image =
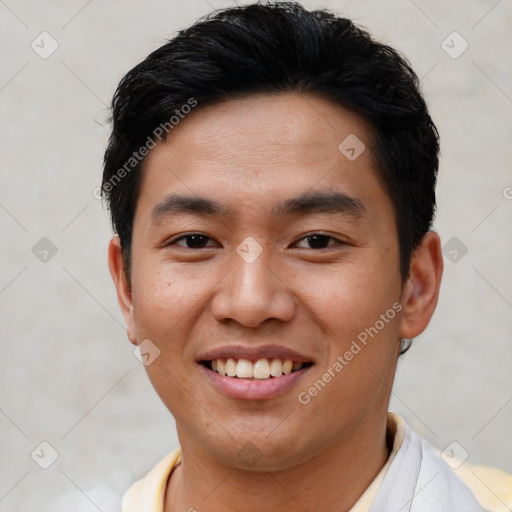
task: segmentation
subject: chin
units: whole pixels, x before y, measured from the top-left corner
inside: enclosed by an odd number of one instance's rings
[[[241,470],[245,470],[253,472],[270,472],[287,470],[305,461],[309,458],[306,452],[297,442],[298,436],[291,433],[284,435],[281,431],[278,436],[277,431],[273,433],[258,433],[247,430],[239,433],[230,429],[232,436],[224,437],[223,442],[215,441],[210,444],[211,453],[214,458],[221,461],[228,466]],[[310,448],[306,451],[310,453]]]

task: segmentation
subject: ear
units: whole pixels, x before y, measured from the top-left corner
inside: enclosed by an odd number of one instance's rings
[[[137,344],[132,296],[130,286],[127,280],[124,265],[120,240],[119,236],[113,236],[109,244],[108,253],[108,260],[110,272],[115,285],[119,304],[127,325],[127,331],[128,339],[135,345]]]
[[[443,261],[439,234],[429,231],[423,238],[420,244],[414,252],[411,259],[410,272],[409,278],[402,295],[403,313],[400,321],[399,334],[400,338],[412,339],[423,332],[429,323],[437,305],[443,269]]]

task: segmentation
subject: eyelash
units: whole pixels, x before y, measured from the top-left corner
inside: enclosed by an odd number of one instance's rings
[[[343,245],[344,243],[332,236],[320,233],[311,233],[298,240],[300,241],[317,237],[322,237],[333,240],[337,243],[329,245],[320,249],[315,249],[318,250],[326,249],[334,245],[339,244]],[[177,242],[188,238],[196,236],[205,238],[209,240],[214,240],[206,235],[199,233],[188,233],[168,242],[166,246],[178,245]],[[210,247],[205,247],[195,248],[180,246],[185,249],[195,250],[208,248]],[[316,250],[313,248],[307,248],[311,250]]]

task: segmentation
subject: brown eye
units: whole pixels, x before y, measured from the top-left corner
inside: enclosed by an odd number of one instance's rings
[[[340,243],[334,238],[330,236],[321,234],[315,234],[304,237],[301,241],[307,241],[310,247],[304,247],[310,249],[322,249],[334,244],[328,244],[329,240]]]
[[[182,247],[193,249],[198,249],[208,247],[206,244],[208,240],[212,240],[211,238],[205,235],[199,234],[189,234],[180,237],[169,243],[169,245],[178,245]],[[181,241],[184,241],[184,243],[177,243]]]

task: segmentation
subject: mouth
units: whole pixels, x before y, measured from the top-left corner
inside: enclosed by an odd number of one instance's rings
[[[201,359],[198,365],[209,383],[224,395],[231,398],[247,400],[269,400],[290,392],[304,377],[314,365],[313,361],[308,361],[297,354],[292,360],[288,357],[293,357],[288,352],[287,356],[278,357],[276,353],[264,358],[261,353],[253,357],[244,354],[245,356],[222,357],[214,356],[210,359]]]
[[[205,351],[198,355],[196,361],[203,375],[210,384],[223,395],[233,398],[248,400],[262,400],[271,399],[290,392],[311,370],[316,365],[316,361],[310,356],[300,353],[289,347],[283,345],[271,344],[262,345],[230,344]]]
[[[242,379],[256,381],[264,381],[278,378],[298,372],[311,366],[313,362],[294,361],[290,359],[270,358],[261,358],[254,361],[242,358],[237,359],[233,358],[219,358],[215,359],[201,361],[202,365],[209,370],[223,376],[236,379]]]

